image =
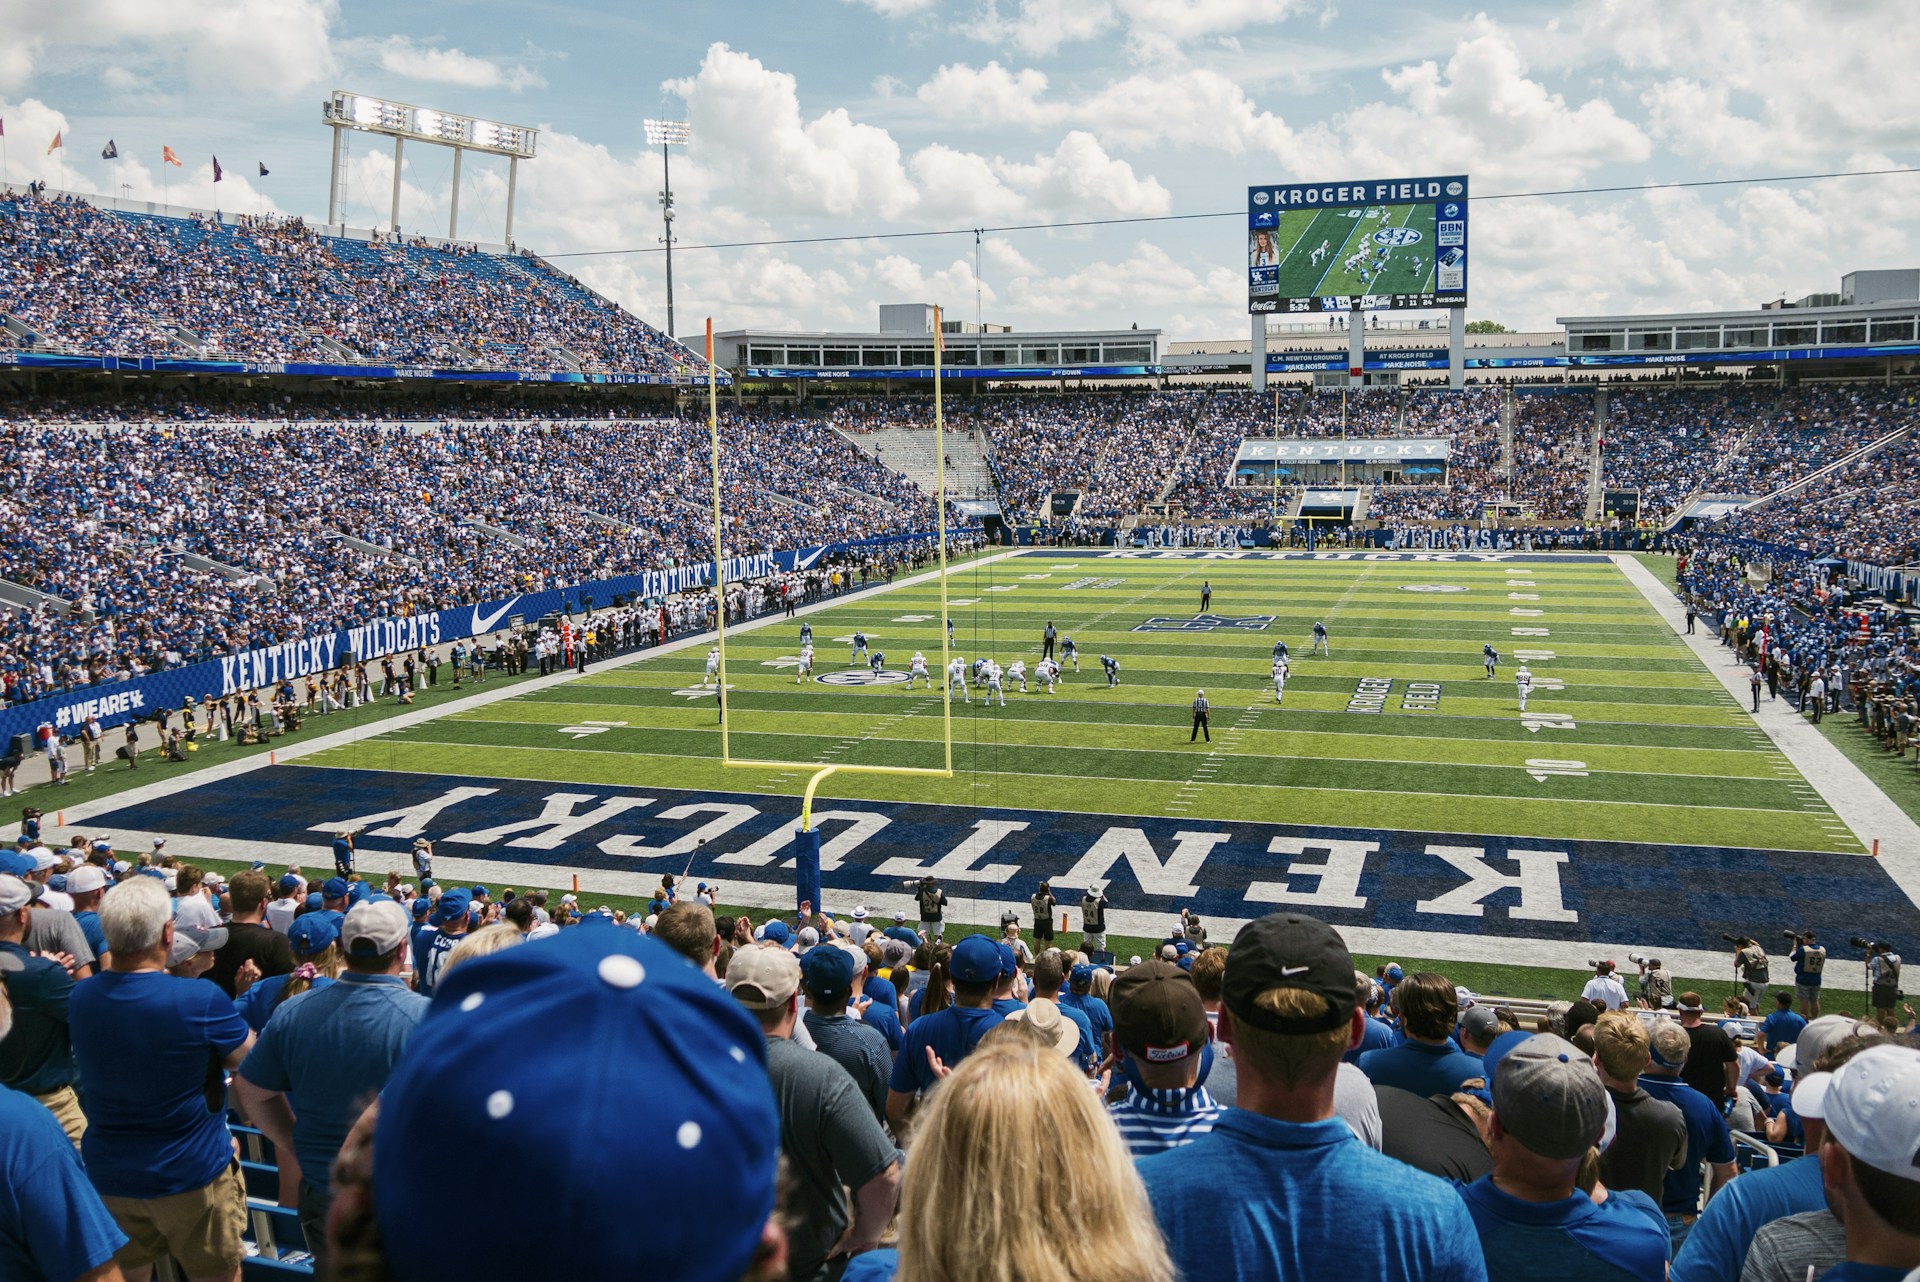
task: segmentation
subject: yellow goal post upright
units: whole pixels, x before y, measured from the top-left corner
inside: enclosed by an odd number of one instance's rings
[[[718,656],[717,694],[722,767],[811,772],[804,793],[794,848],[796,903],[809,902],[817,912],[822,905],[819,834],[812,821],[812,805],[820,784],[835,773],[953,778],[953,746],[951,686],[947,673],[951,655],[946,624],[949,612],[943,395],[941,309],[935,306],[933,384],[935,481],[940,653],[941,658],[943,766],[920,767],[850,763],[834,764],[734,757],[731,751],[727,659],[725,551],[721,475],[722,464],[712,317],[705,322],[713,517],[713,559],[712,574]]]

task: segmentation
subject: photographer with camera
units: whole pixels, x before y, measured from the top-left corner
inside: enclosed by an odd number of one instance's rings
[[[1661,959],[1631,952],[1628,960],[1639,967],[1638,987],[1640,1004],[1645,1009],[1657,1010],[1670,1009],[1673,1004],[1672,980]]]
[[[1627,1006],[1628,998],[1625,988],[1615,974],[1615,965],[1611,960],[1590,961],[1589,965],[1595,969],[1594,977],[1587,982],[1582,992],[1583,998],[1606,1010],[1619,1010]]]
[[[1794,968],[1795,995],[1802,1014],[1809,1020],[1819,1018],[1822,977],[1828,951],[1816,942],[1815,932],[1786,930],[1782,933],[1792,941],[1790,960]]]
[[[1874,1017],[1884,1027],[1893,1027],[1895,1007],[1899,1004],[1901,957],[1892,951],[1892,945],[1885,941],[1870,941],[1863,937],[1854,937],[1851,941],[1855,947],[1864,948],[1868,954],[1866,962],[1871,1006],[1874,1010]]]
[[[1734,962],[1737,979],[1743,988],[1745,1002],[1750,1010],[1758,1011],[1769,986],[1769,960],[1764,948],[1755,940],[1750,937],[1722,934],[1723,940],[1734,945]]]

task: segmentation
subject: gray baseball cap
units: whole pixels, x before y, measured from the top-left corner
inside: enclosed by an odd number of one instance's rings
[[[1568,1160],[1581,1157],[1596,1143],[1608,1123],[1607,1092],[1588,1056],[1564,1039],[1551,1034],[1533,1034],[1498,1056],[1488,1055],[1492,1108],[1504,1130],[1527,1149],[1549,1159]]]
[[[1776,1057],[1776,1064],[1799,1075],[1811,1072],[1816,1061],[1845,1039],[1856,1034],[1873,1041],[1884,1040],[1881,1030],[1874,1025],[1843,1015],[1836,1014],[1822,1016],[1809,1022],[1793,1043],[1783,1048]]]

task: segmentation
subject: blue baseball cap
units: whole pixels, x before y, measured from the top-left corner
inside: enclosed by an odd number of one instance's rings
[[[994,940],[977,933],[962,938],[954,947],[951,957],[951,973],[954,981],[975,984],[990,984],[996,982],[1001,973],[1001,957],[999,947]]]
[[[374,1209],[397,1282],[439,1282],[447,1273],[446,1235],[418,1232],[420,1224],[562,1222],[576,1226],[566,1250],[568,1275],[588,1279],[639,1276],[672,1259],[679,1282],[734,1282],[749,1268],[774,1205],[781,1125],[766,1070],[765,1039],[753,1018],[723,989],[661,942],[627,931],[566,931],[542,943],[474,959],[448,975],[384,1089],[374,1147]],[[464,1253],[459,1270],[469,1282],[514,1282],[554,1271],[550,1244],[539,1234],[504,1234],[482,1251]],[[641,1233],[632,1220],[635,1205],[684,1206],[690,1190],[727,1189],[698,1213],[655,1217]],[[645,1100],[658,1144],[628,1144],[635,1100]],[[566,1027],[569,1036],[541,1041],[535,1053],[507,1031]],[[448,1134],[461,1136],[462,1161],[449,1167],[444,1156]],[[549,1139],[529,1146],[530,1126]],[[492,1174],[508,1167],[517,1173],[510,1182]]]
[[[350,890],[349,884],[345,879],[338,877],[333,877],[324,882],[322,888],[322,893],[326,899],[342,898],[348,895]]]
[[[759,936],[763,941],[775,943],[785,946],[791,942],[791,932],[784,921],[776,919],[766,923],[760,930]]]
[[[826,943],[815,945],[800,958],[802,980],[809,992],[818,997],[830,999],[850,995],[855,972],[855,966],[851,955],[839,945]]]
[[[283,875],[278,881],[278,887],[283,890],[296,890],[304,884],[303,879],[297,875],[290,873]]]
[[[482,884],[476,884],[471,889],[471,895],[475,898],[484,897],[488,895],[488,888]]]
[[[414,917],[424,917],[431,911],[432,905],[428,898],[423,895],[414,899],[411,905]]]
[[[1018,956],[1010,944],[1004,941],[996,941],[996,946],[999,956],[999,978],[1004,979],[1016,974],[1018,970]]]
[[[321,909],[323,906],[324,898],[321,892],[316,891],[308,894],[306,898],[306,905],[311,909]],[[148,871],[142,868],[142,872]]]
[[[443,893],[433,911],[431,921],[437,925],[452,921],[456,917],[466,916],[470,908],[470,899],[469,892],[460,888],[454,888]]]
[[[609,927],[616,924],[611,913],[597,910],[583,915],[575,925],[579,927]]]
[[[366,881],[357,881],[350,884],[347,894],[350,904],[357,904],[368,900],[373,894],[372,888]]]
[[[1397,964],[1391,964],[1386,968],[1385,975],[1388,980],[1396,983],[1402,980],[1404,976],[1404,972],[1401,966]]]
[[[17,851],[0,851],[0,874],[10,875],[24,878],[33,873],[37,867],[35,860]]]
[[[300,955],[313,956],[323,951],[338,939],[339,931],[331,917],[324,913],[312,913],[300,917],[290,924],[287,934],[294,951]]]

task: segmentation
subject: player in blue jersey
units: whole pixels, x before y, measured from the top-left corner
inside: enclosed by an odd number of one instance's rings
[[[868,640],[863,632],[857,630],[853,633],[850,645],[850,651],[849,666],[852,666],[859,660],[868,656]]]
[[[1120,668],[1118,661],[1109,656],[1102,654],[1099,659],[1107,678],[1108,687],[1112,688],[1120,684],[1118,675]]]
[[[1313,644],[1309,654],[1319,654],[1325,657],[1330,657],[1330,649],[1328,631],[1323,621],[1316,620],[1313,626]]]
[[[1497,668],[1500,658],[1498,651],[1488,643],[1484,643],[1482,654],[1486,679],[1494,679],[1497,675]]]
[[[869,662],[871,672],[876,676],[884,671],[885,661],[885,656],[883,651],[874,650],[871,655]]]
[[[1067,636],[1062,643],[1062,654],[1065,659],[1072,664],[1074,672],[1079,670],[1077,645],[1071,636]]]

